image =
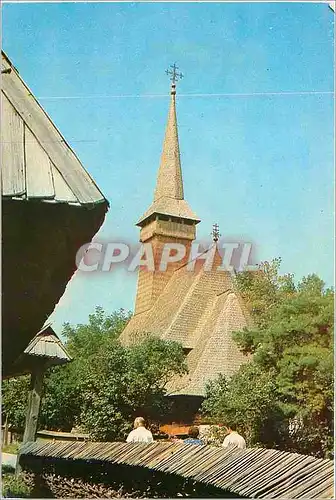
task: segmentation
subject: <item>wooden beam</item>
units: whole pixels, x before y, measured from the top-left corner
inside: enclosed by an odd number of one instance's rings
[[[44,364],[38,366],[31,375],[31,381],[27,412],[24,435],[23,438],[23,445],[27,442],[35,441],[39,414],[41,397],[43,385],[43,380],[44,376],[45,368]]]
[[[30,390],[28,398],[28,406],[26,415],[25,428],[23,438],[22,445],[28,442],[35,441],[38,421],[43,384],[44,375],[46,368],[45,360],[43,362],[37,365],[31,375]],[[16,476],[20,474],[21,470],[20,461],[20,449],[17,458],[16,470],[15,472]]]

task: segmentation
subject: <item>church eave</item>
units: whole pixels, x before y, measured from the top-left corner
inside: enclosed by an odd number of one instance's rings
[[[163,215],[169,217],[171,217],[177,219],[181,219],[188,220],[192,221],[195,225],[199,223],[201,219],[197,219],[196,217],[185,216],[183,215],[178,215],[173,213],[167,212],[157,212],[153,211],[153,212],[149,214],[145,214],[136,224],[136,226],[141,227],[145,226],[150,220],[151,217],[155,215]]]
[[[160,215],[193,221],[196,224],[200,222],[200,220],[194,212],[190,208],[188,204],[185,200],[176,200],[172,198],[167,197],[153,202],[152,204],[142,217],[140,218],[136,224],[141,227],[147,223],[150,218],[154,215]]]

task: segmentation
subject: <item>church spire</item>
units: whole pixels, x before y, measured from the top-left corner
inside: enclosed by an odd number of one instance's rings
[[[183,200],[184,198],[182,174],[180,158],[176,110],[176,85],[174,81],[171,85],[171,97],[167,123],[160,165],[158,173],[157,182],[154,197],[154,201],[164,196],[179,200]]]
[[[170,76],[171,81],[170,104],[160,164],[154,196],[153,203],[137,223],[139,226],[143,226],[149,218],[155,214],[159,214],[184,219],[188,219],[197,224],[200,221],[190,208],[188,204],[184,199],[183,181],[180,157],[176,108],[176,82],[183,77],[182,73],[177,73],[178,68],[175,63],[165,73]]]
[[[191,250],[191,246],[196,236],[196,225],[199,221],[184,198],[178,136],[178,131],[176,115],[176,81],[183,76],[178,73],[176,63],[166,72],[171,78],[170,103],[168,117],[156,187],[153,202],[149,208],[137,223],[140,228],[140,242],[150,244],[153,253],[154,263],[154,270],[149,270],[140,266],[136,299],[135,314],[141,313],[151,308],[163,290],[177,268],[187,263]],[[181,261],[170,262],[165,270],[160,270],[159,264],[166,249],[166,245],[170,243],[174,245],[179,244],[185,248],[185,255]]]

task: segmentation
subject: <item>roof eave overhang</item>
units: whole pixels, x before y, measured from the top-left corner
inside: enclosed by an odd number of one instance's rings
[[[143,227],[153,215],[162,215],[179,219],[192,220],[195,224],[195,225],[199,223],[201,220],[195,217],[191,217],[186,215],[178,215],[173,213],[161,211],[154,211],[152,212],[147,214],[141,218],[139,220],[136,224],[136,226],[141,227]]]

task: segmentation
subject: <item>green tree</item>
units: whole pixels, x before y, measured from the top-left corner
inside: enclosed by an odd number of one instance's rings
[[[154,420],[168,410],[167,405],[165,386],[173,375],[185,373],[186,369],[182,347],[178,344],[153,338],[148,338],[141,343],[128,348],[122,347],[117,340],[111,340],[107,348],[99,351],[95,357],[88,362],[87,368],[82,374],[82,382],[81,391],[83,395],[84,402],[81,414],[81,422],[95,439],[108,440],[123,438],[131,428],[134,417],[138,415]]]
[[[255,363],[248,363],[240,368],[239,372],[229,379],[221,375],[214,381],[208,384],[203,408],[203,412],[211,417],[210,422],[223,423],[228,426],[234,425],[242,432],[249,446],[256,445],[272,447],[278,447],[281,440],[281,435],[279,425],[279,410],[276,397],[276,388],[274,380]]]
[[[7,422],[19,430],[23,430],[24,428],[28,402],[29,380],[29,376],[23,376],[21,377],[13,378],[2,381],[2,417],[3,423],[7,418]]]
[[[41,406],[40,427],[56,430],[69,431],[75,426],[79,426],[88,431],[93,439],[107,440],[123,438],[132,425],[133,418],[138,414],[154,420],[168,410],[165,386],[172,377],[186,372],[183,350],[179,344],[145,336],[144,342],[128,347],[122,346],[118,339],[131,315],[122,310],[107,315],[100,306],[89,317],[88,324],[73,326],[66,324],[63,331],[66,347],[73,359],[68,365],[55,367],[49,370],[45,376],[44,393]],[[26,410],[28,391],[28,378],[10,380],[6,389],[3,408],[11,423],[18,422],[23,429]]]
[[[277,446],[284,449],[309,453],[319,456],[328,456],[332,447],[333,360],[333,291],[325,288],[322,280],[314,274],[302,279],[296,286],[292,275],[279,276],[280,259],[268,263],[263,263],[257,273],[246,272],[238,275],[236,281],[237,287],[245,299],[254,320],[254,326],[232,334],[242,351],[251,356],[250,364],[243,367],[229,380],[215,382],[221,384],[223,394],[219,397],[212,384],[208,389],[208,397],[204,404],[204,410],[213,418],[221,412],[221,417],[228,420],[232,419],[243,428],[251,444],[261,443],[267,446]]]
[[[40,422],[43,427],[57,430],[70,431],[73,427],[81,424],[80,418],[84,402],[82,389],[84,377],[90,368],[90,364],[100,350],[104,349],[111,339],[117,339],[129,320],[131,314],[121,309],[110,314],[106,314],[102,307],[97,306],[93,314],[89,315],[88,323],[75,326],[65,323],[63,329],[62,335],[65,339],[66,348],[73,359],[68,365],[55,367],[50,370],[45,377],[44,395],[41,410]]]
[[[82,398],[79,387],[76,367],[69,365],[58,366],[50,369],[45,376],[40,418],[39,422],[41,427],[43,428],[68,432],[78,423],[78,417],[80,413],[82,402]]]
[[[296,291],[293,274],[279,275],[279,270],[281,263],[281,259],[277,258],[269,262],[265,261],[260,264],[257,271],[246,271],[235,274],[235,283],[238,290],[245,302],[253,317],[254,322],[257,327],[265,327],[269,322],[274,308],[285,299],[291,297]]]
[[[117,339],[125,327],[131,316],[131,312],[120,309],[108,315],[101,306],[97,306],[92,314],[89,315],[89,319],[87,324],[79,324],[76,326],[72,326],[68,323],[64,324],[62,335],[65,337],[67,348],[74,359],[83,359],[100,349],[103,344],[108,342],[110,338]]]

